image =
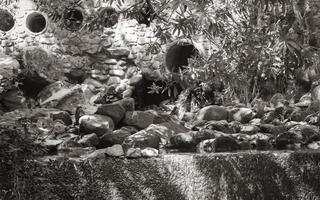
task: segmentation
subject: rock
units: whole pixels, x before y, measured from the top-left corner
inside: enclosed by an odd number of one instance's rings
[[[230,114],[231,120],[229,121],[237,121],[243,123],[249,123],[249,121],[253,119],[254,115],[254,112],[249,108],[237,108],[232,110],[231,109]]]
[[[308,148],[314,150],[319,150],[320,148],[320,141],[317,141],[313,142],[307,145]]]
[[[312,101],[308,108],[307,107],[306,114],[308,115],[320,112],[320,100],[316,100]]]
[[[46,78],[46,79],[51,81],[55,80],[59,80],[60,77],[63,77],[63,65],[61,65],[55,57],[47,51],[40,47],[28,47],[23,49],[23,62],[24,66],[28,66],[29,69],[35,71],[42,77]]]
[[[236,121],[233,121],[229,123],[229,128],[233,131],[231,132],[236,133],[240,132],[242,125],[240,122]]]
[[[142,156],[141,151],[141,149],[139,148],[129,148],[126,152],[125,156],[128,158],[140,158]]]
[[[52,88],[51,89],[52,85],[49,85],[49,86],[39,93],[38,98],[40,105],[43,107],[57,108],[61,110],[65,110],[71,112],[71,113],[75,113],[76,107],[79,105],[86,104],[86,99],[82,90],[81,85],[76,85],[72,87],[68,88],[69,87],[62,86],[62,88]],[[59,84],[57,83],[53,83],[57,85]]]
[[[117,103],[118,103],[124,108],[126,112],[130,111],[134,111],[135,109],[135,102],[134,98],[125,98],[123,99],[118,101]]]
[[[257,126],[261,125],[261,119],[257,118],[253,118],[255,119],[250,120],[249,124]]]
[[[311,103],[312,102],[311,93],[307,93],[305,94],[300,98],[299,102],[295,104],[295,106],[300,107],[308,107]]]
[[[265,109],[267,105],[267,103],[261,99],[255,99],[252,103],[252,107],[256,114],[255,118],[256,117],[261,118],[265,113]]]
[[[58,151],[58,156],[65,157],[85,157],[89,155],[95,151],[96,149],[93,147],[71,147],[63,149],[62,149]]]
[[[86,134],[96,133],[99,136],[101,136],[106,133],[110,133],[114,128],[114,123],[112,119],[110,117],[102,115],[98,115],[94,114],[96,115],[85,115],[81,117],[79,121],[80,123],[80,132]]]
[[[202,126],[202,129],[216,130],[219,131],[226,133],[232,133],[233,131],[229,126],[228,122],[225,120],[217,121],[211,120],[213,121],[209,121],[204,124],[204,126]]]
[[[11,89],[1,94],[1,92],[0,91],[1,96],[0,97],[0,101],[3,105],[4,109],[4,111],[9,111],[7,112],[13,111],[19,109],[27,108],[26,98],[23,96],[22,92],[17,89]]]
[[[131,148],[131,147],[134,148],[138,147],[141,148],[151,147],[157,149],[159,149],[161,142],[161,137],[153,132],[153,131],[142,130],[130,136],[129,136],[123,141],[122,145],[125,150]]]
[[[277,108],[275,107],[283,106],[285,104],[286,100],[284,95],[280,93],[277,93],[273,95],[270,100],[271,107]]]
[[[111,78],[110,76],[106,84],[108,86],[112,86],[117,85],[121,83],[121,78],[115,76],[111,76]]]
[[[85,159],[96,159],[101,160],[105,158],[106,156],[106,154],[107,148],[103,148],[105,149],[100,149],[96,150],[93,152],[89,154],[84,155],[80,156]]]
[[[302,108],[297,107],[296,106],[291,114],[290,113],[289,119],[293,121],[299,122],[304,121],[305,117],[306,118],[308,114],[305,110],[300,109]]]
[[[84,146],[84,147],[88,147],[97,146],[99,144],[99,140],[98,136],[94,133],[86,135],[85,135],[77,142],[80,144]]]
[[[197,144],[197,139],[195,136],[199,132],[193,131],[189,131],[191,132],[181,133],[177,134],[171,137],[170,140],[170,144],[172,148],[177,148],[179,149],[193,151],[195,148]],[[198,137],[200,138],[199,135]],[[203,137],[205,136],[200,136]]]
[[[139,131],[136,128],[132,127],[121,127],[120,129],[116,130],[111,133],[107,133],[101,136],[100,139],[99,148],[103,148],[111,146],[117,144],[122,144],[125,139],[126,138],[131,135]]]
[[[20,66],[19,62],[15,59],[9,56],[2,54],[0,54],[0,80],[5,78],[10,80],[18,76],[18,75],[20,71]]]
[[[82,145],[77,142],[73,140],[69,139],[69,140],[64,141],[60,144],[59,145],[57,149],[59,151],[63,151],[71,149],[69,148],[78,147],[82,147]]]
[[[319,85],[313,89],[311,95],[312,100],[315,101],[320,101],[320,85]]]
[[[251,150],[252,148],[251,144],[249,143],[251,142],[245,141],[240,141],[239,144],[240,150]]]
[[[258,134],[251,135],[250,138],[250,143],[253,148],[259,150],[268,150],[272,148],[272,146],[270,142],[272,136],[268,136],[267,134],[257,133]]]
[[[319,127],[312,125],[298,125],[291,128],[290,128],[288,132],[289,132],[296,135],[296,139],[297,137],[300,141],[299,142],[303,144],[311,143],[311,142],[320,140],[320,134]]]
[[[106,148],[106,151],[105,152],[107,156],[115,157],[119,157],[124,156],[124,152],[122,146],[118,144],[117,144],[115,145],[114,145],[111,147]]]
[[[141,149],[141,153],[142,157],[148,157],[146,158],[154,157],[158,157],[159,155],[159,150],[152,148],[146,148],[142,150]]]
[[[288,127],[283,125],[277,126],[270,124],[262,124],[258,127],[260,127],[260,131],[263,133],[270,133],[274,135],[277,135],[284,132],[288,131],[289,128]]]
[[[205,120],[209,121],[214,120],[218,121],[221,120],[228,120],[229,113],[226,107],[219,106],[213,105],[202,108],[198,112],[196,118],[198,120]]]
[[[285,132],[278,135],[275,140],[275,144],[277,149],[287,149],[288,146],[291,146],[301,142],[302,138],[298,135],[294,133],[290,132]]]
[[[49,150],[49,154],[51,152],[55,152],[57,151],[57,147],[62,143],[63,143],[63,140],[59,139],[48,139],[50,140],[45,140],[42,144],[43,146]]]
[[[114,122],[115,125],[117,125],[123,118],[125,114],[125,110],[126,111],[122,105],[118,103],[113,103],[109,104],[105,104],[98,106],[97,110],[95,114],[105,115],[111,117]]]
[[[67,126],[62,122],[64,121],[58,120],[57,120],[53,122],[53,126],[51,130],[50,129],[51,134],[54,134],[56,136],[66,133],[67,130]]]
[[[85,70],[79,69],[70,69],[69,71],[65,73],[65,75],[71,83],[78,84],[80,84],[84,82],[88,75],[87,74]]]
[[[58,111],[53,111],[49,112],[50,117],[53,121],[58,120],[64,121],[63,122],[66,126],[67,124],[67,126],[72,124],[72,120],[70,114],[68,112],[64,111],[56,110]]]
[[[255,134],[260,131],[259,127],[258,127],[254,125],[242,125],[240,130],[240,134],[241,133],[249,135]]]
[[[141,111],[128,111],[130,112],[126,112],[123,122],[125,125],[134,126],[141,130],[147,127],[151,124],[153,123],[154,117],[153,115],[147,112]]]
[[[236,140],[228,136],[221,136],[214,139],[206,140],[205,140],[199,143],[197,147],[197,152],[203,153],[216,152],[226,152],[235,151],[240,149],[240,147]]]
[[[128,57],[130,53],[130,50],[126,48],[108,48],[106,52],[108,54],[113,58],[119,58]]]
[[[134,86],[141,82],[143,78],[143,75],[141,74],[137,74],[133,76],[129,79],[129,85]]]
[[[55,82],[50,84],[44,88],[43,89],[41,92],[40,91],[37,98],[40,104],[41,103],[42,103],[51,96],[55,93],[56,93],[61,90],[64,89],[71,87],[70,83],[68,83],[64,81],[57,81]]]

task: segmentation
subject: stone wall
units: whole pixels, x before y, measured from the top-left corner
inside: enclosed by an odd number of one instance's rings
[[[10,31],[6,32],[0,31],[0,42],[2,50],[7,54],[17,56],[27,47],[39,47],[60,60],[59,64],[62,71],[67,71],[71,69],[86,69],[92,76],[100,81],[114,83],[120,83],[125,77],[128,69],[135,66],[139,68],[149,68],[156,69],[160,67],[164,60],[164,56],[168,46],[162,46],[161,50],[156,52],[148,51],[150,44],[156,40],[154,31],[155,29],[154,25],[148,27],[144,24],[139,24],[135,19],[125,19],[120,15],[118,21],[114,26],[106,28],[100,31],[89,32],[84,30],[78,30],[74,32],[62,28],[44,13],[37,10],[36,5],[30,0],[20,0],[19,2],[5,7],[4,10],[8,10],[13,16],[15,20],[15,25]],[[103,3],[99,0],[83,1],[83,9],[79,8],[83,15],[85,21],[90,12],[98,12],[101,8],[108,7],[107,3]],[[45,29],[37,33],[30,31],[27,24],[34,13],[45,16],[46,24]],[[199,37],[199,41],[208,45],[208,42],[203,40]],[[114,7],[115,10],[119,9]]]

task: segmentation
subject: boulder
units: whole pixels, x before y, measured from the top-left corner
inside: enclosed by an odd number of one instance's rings
[[[95,114],[105,115],[111,117],[115,124],[116,125],[122,120],[124,116],[126,111],[122,105],[118,103],[112,103],[110,104],[105,104],[99,105]]]
[[[139,148],[129,148],[126,152],[125,156],[128,158],[138,158],[142,157],[141,149]]]
[[[213,105],[202,108],[198,112],[196,118],[198,120],[205,120],[209,121],[214,120],[218,121],[221,120],[228,120],[229,112],[226,107],[214,105]]]
[[[232,133],[233,131],[229,126],[228,122],[225,120],[216,121],[212,120],[213,121],[209,121],[204,124],[201,129],[205,129],[214,130],[220,131],[226,133]]]
[[[41,106],[44,107],[57,108],[57,109],[69,111],[69,112],[74,113],[78,105],[86,104],[86,98],[83,92],[81,85],[76,85],[72,87],[69,87],[62,82],[57,82],[48,86],[41,91],[38,95],[38,100]]]
[[[282,106],[285,104],[286,100],[284,95],[280,93],[277,93],[275,94],[271,97],[270,102],[271,107],[275,107],[274,108]]]
[[[98,136],[102,136],[103,134],[112,132],[114,128],[114,124],[113,120],[109,117],[108,116],[93,114],[95,115],[86,115],[82,116],[79,120],[80,126],[80,132],[86,134],[96,133]]]
[[[90,147],[97,146],[99,144],[99,140],[98,136],[94,133],[86,135],[85,135],[77,142],[80,144],[85,147]]]
[[[135,100],[132,98],[125,98],[123,99],[118,101],[119,104],[122,105],[122,106],[125,110],[126,112],[130,111],[134,111],[135,109]]]
[[[134,126],[141,130],[142,129],[146,128],[151,124],[152,124],[154,119],[154,115],[151,114],[147,112],[141,111],[129,111],[128,113],[127,111],[123,120],[123,122],[125,125]]]
[[[262,124],[258,127],[260,127],[260,131],[263,133],[270,133],[274,135],[277,135],[281,133],[285,132],[289,130],[289,127],[284,125],[274,126],[276,125],[268,124]]]
[[[198,141],[197,142],[197,138],[195,136],[199,132],[195,131],[189,131],[191,132],[181,133],[177,134],[173,136],[170,138],[170,142],[171,148],[175,148],[186,151],[194,151]],[[200,138],[199,140],[201,140]]]
[[[5,112],[6,111],[13,111],[19,109],[27,108],[26,98],[24,97],[22,92],[17,89],[11,89],[1,94],[1,91],[0,94],[0,101],[2,104]],[[1,85],[0,88],[1,90]]]
[[[125,139],[126,138],[131,135],[139,131],[134,127],[130,127],[128,126],[126,127],[121,127],[120,129],[116,130],[115,130],[111,133],[106,133],[100,137],[100,139],[99,148],[103,148],[111,146],[117,144],[122,144]]]
[[[152,131],[142,130],[138,132],[125,138],[125,139],[122,144],[123,148],[126,150],[130,148],[142,148],[151,147],[157,149],[159,149],[161,142],[161,137],[157,134],[156,134]]]
[[[16,77],[17,77],[20,71],[20,66],[19,62],[15,59],[7,55],[1,54],[0,55],[0,80],[4,79],[8,79],[11,80]]]
[[[47,51],[40,47],[28,47],[23,49],[23,62],[24,66],[28,66],[29,69],[37,72],[40,76],[45,78],[50,81],[59,80],[59,78],[64,76],[64,72],[63,68],[64,66],[60,64],[57,58],[56,58],[51,54]]]
[[[119,157],[124,156],[124,152],[122,146],[118,144],[114,145],[110,147],[106,148],[105,154],[108,156],[113,157]]]
[[[247,134],[247,135],[251,135],[255,134],[260,131],[259,127],[254,125],[241,125],[240,133]]]
[[[320,141],[317,141],[313,142],[307,145],[308,148],[314,150],[319,150],[320,148]]]
[[[66,126],[67,124],[67,126],[72,124],[72,120],[70,114],[68,112],[59,110],[55,111],[54,110],[50,112],[49,113],[50,118],[54,121],[57,120],[61,120]]]
[[[251,135],[249,141],[250,139],[250,143],[253,148],[259,150],[268,150],[272,148],[271,142],[270,142],[273,137],[272,135],[269,135],[261,133],[256,133],[258,134]]]
[[[201,142],[197,145],[197,152],[201,153],[220,152],[226,152],[235,151],[240,149],[240,147],[236,140],[231,137],[227,136],[221,136],[214,139],[205,140]]]
[[[298,137],[300,141],[303,144],[311,143],[311,142],[320,140],[320,134],[319,127],[313,125],[309,125],[305,124],[306,125],[298,125],[291,128],[290,128],[288,132],[289,132],[296,135],[297,139]]]
[[[311,104],[312,100],[311,93],[307,93],[305,94],[300,98],[299,102],[295,104],[295,106],[300,107],[307,107]]]
[[[230,121],[237,121],[243,123],[249,123],[253,118],[255,114],[254,113],[250,108],[236,108],[230,111],[230,119],[231,117]]]
[[[150,158],[151,157],[158,157],[159,155],[159,150],[152,148],[148,148],[150,147],[143,149],[142,148],[141,153],[142,157]]]
[[[49,140],[45,140],[42,144],[45,148],[47,148],[49,152],[47,153],[56,152],[58,147],[62,142],[63,144],[63,140],[59,139],[47,139]]]
[[[320,101],[320,85],[317,86],[312,90],[311,97],[313,101]]]

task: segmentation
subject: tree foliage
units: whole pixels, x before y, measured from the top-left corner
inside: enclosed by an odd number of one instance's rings
[[[162,45],[177,40],[186,38],[191,40],[200,35],[204,36],[214,48],[210,51],[208,56],[197,57],[197,61],[190,63],[189,69],[185,71],[182,78],[188,82],[190,87],[195,87],[197,83],[211,81],[213,77],[223,81],[226,87],[226,96],[235,97],[246,103],[255,97],[266,95],[271,92],[284,92],[289,81],[293,79],[295,68],[319,68],[318,60],[319,50],[316,38],[317,33],[314,24],[314,17],[320,9],[312,4],[311,6],[307,0],[237,0],[233,1],[221,0],[217,1],[207,0],[134,0],[130,1],[116,0],[104,1],[117,8],[124,17],[140,20],[142,16],[147,16],[149,20],[155,22],[150,24],[158,38],[154,44],[150,44],[149,52],[157,52]],[[50,0],[33,0],[46,11],[56,20],[60,20],[64,9],[84,4],[81,0],[62,1]],[[83,28],[91,31],[102,28],[99,14],[92,12],[87,18],[87,22],[83,24]],[[270,82],[273,87],[271,91],[265,92],[264,89]]]

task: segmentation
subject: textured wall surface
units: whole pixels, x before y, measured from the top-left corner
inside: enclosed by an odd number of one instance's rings
[[[200,200],[211,199],[218,200],[222,199],[231,200],[237,199],[248,200],[258,199],[273,200],[280,199],[287,200],[316,199],[320,199],[320,152],[263,152],[247,153],[234,153],[195,155],[165,155],[161,158],[143,159],[99,159],[88,161],[66,162],[50,163],[51,173],[42,176],[49,179],[43,183],[43,188],[51,185],[51,189],[45,192],[46,196],[40,198],[44,199],[51,195],[55,195],[55,199],[107,199],[120,200],[124,199],[133,200]]]

